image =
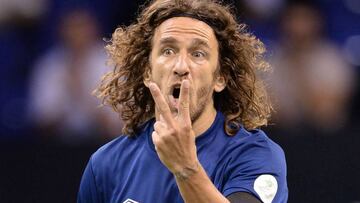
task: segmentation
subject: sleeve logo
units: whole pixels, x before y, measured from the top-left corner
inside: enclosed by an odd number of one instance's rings
[[[254,183],[254,189],[259,196],[261,200],[265,203],[271,203],[273,200],[276,194],[278,188],[278,184],[276,178],[273,176],[268,174],[264,174],[257,177],[257,178]]]
[[[127,199],[122,203],[140,203],[129,198]]]

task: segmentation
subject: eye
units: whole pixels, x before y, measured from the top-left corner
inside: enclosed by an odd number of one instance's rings
[[[169,48],[167,48],[162,51],[163,55],[168,56],[169,56],[175,53],[173,49]]]
[[[206,56],[206,53],[202,51],[196,51],[192,53],[192,56],[196,58],[202,58]]]

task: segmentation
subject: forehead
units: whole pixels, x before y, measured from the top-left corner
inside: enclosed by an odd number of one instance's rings
[[[207,43],[211,46],[217,46],[217,40],[213,30],[209,25],[199,20],[188,17],[175,17],[166,20],[157,27],[154,34],[153,42],[155,43],[160,42],[168,38],[174,38],[180,40],[195,39],[199,39]]]

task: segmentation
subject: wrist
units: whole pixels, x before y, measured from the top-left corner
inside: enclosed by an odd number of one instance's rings
[[[186,180],[200,171],[200,165],[199,161],[196,161],[193,165],[189,165],[179,170],[174,172],[173,174],[175,178],[179,181],[184,181]]]

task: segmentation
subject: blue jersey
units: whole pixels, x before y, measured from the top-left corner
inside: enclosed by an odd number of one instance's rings
[[[82,178],[78,198],[78,202],[90,203],[94,202],[141,203],[153,202],[164,203],[179,203],[183,202],[173,175],[161,162],[155,150],[151,135],[153,131],[154,120],[150,120],[144,126],[141,132],[134,138],[122,136],[105,145],[92,155],[87,165]],[[287,201],[288,192],[286,178],[286,164],[284,154],[281,148],[271,140],[260,130],[247,131],[242,127],[235,136],[227,136],[224,130],[224,117],[221,113],[217,113],[216,119],[210,128],[204,133],[196,138],[197,153],[199,161],[218,190],[225,196],[238,192],[246,192],[251,194],[266,203],[273,202],[282,203]]]

